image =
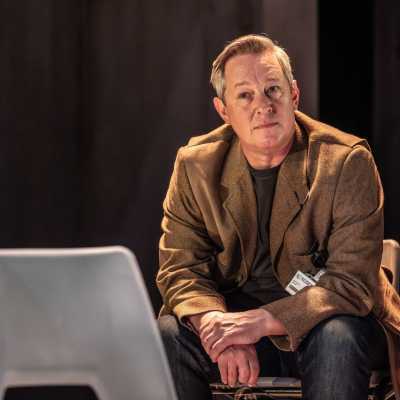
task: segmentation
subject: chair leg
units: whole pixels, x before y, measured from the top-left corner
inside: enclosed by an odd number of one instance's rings
[[[369,393],[368,400],[396,400],[395,395],[392,384],[391,383],[390,378],[384,378],[376,387],[370,388]]]

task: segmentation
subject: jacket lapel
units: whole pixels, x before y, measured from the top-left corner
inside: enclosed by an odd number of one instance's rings
[[[240,148],[239,141],[235,134],[230,150],[226,157],[221,179],[221,183],[227,191],[227,197],[223,204],[223,206],[232,221],[238,236],[240,242],[241,250],[246,266],[247,273],[249,272],[255,255],[257,235],[257,205],[252,180],[247,166],[247,162]]]
[[[278,253],[283,241],[286,230],[299,211],[307,199],[308,193],[307,170],[307,139],[296,122],[295,136],[293,144],[289,153],[281,165],[276,184],[274,198],[270,221],[270,248],[272,260],[274,265]]]
[[[257,203],[253,185],[247,163],[236,135],[233,135],[231,146],[226,158],[221,178],[221,183],[227,196],[223,206],[232,221],[240,241],[241,249],[246,265],[247,272],[249,272],[255,255],[257,239]],[[276,185],[270,223],[270,250],[273,263],[281,246],[286,230],[305,202],[308,194],[307,171],[307,139],[296,122],[294,142],[290,151],[280,168]]]

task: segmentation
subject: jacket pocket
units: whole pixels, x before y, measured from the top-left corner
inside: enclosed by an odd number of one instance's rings
[[[296,271],[299,270],[304,273],[309,273],[307,274],[315,275],[319,270],[320,269],[316,267],[313,262],[313,255],[311,254],[306,254],[302,255],[296,254],[292,254],[290,257],[291,265],[292,269]]]

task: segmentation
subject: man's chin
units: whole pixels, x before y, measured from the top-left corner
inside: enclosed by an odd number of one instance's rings
[[[273,140],[269,141],[265,141],[254,144],[253,149],[253,151],[259,153],[263,153],[268,154],[273,153],[278,150],[278,145],[276,141],[271,141]]]
[[[268,148],[266,149],[277,147],[279,144],[279,137],[278,133],[269,131],[267,132],[260,132],[255,143],[257,147],[264,148]]]
[[[253,129],[252,133],[253,137],[254,137],[262,141],[271,140],[277,140],[277,139],[279,135],[279,128],[277,124],[276,124],[272,126],[271,126]]]

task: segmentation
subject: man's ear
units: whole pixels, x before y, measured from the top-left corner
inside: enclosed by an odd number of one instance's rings
[[[295,109],[297,110],[298,108],[300,96],[300,91],[297,85],[297,81],[295,80],[292,81],[292,86],[291,95],[294,108]]]
[[[228,116],[226,111],[226,107],[223,101],[218,97],[214,97],[213,99],[213,103],[215,108],[217,112],[224,121],[225,123],[229,124],[230,122],[229,116]]]

